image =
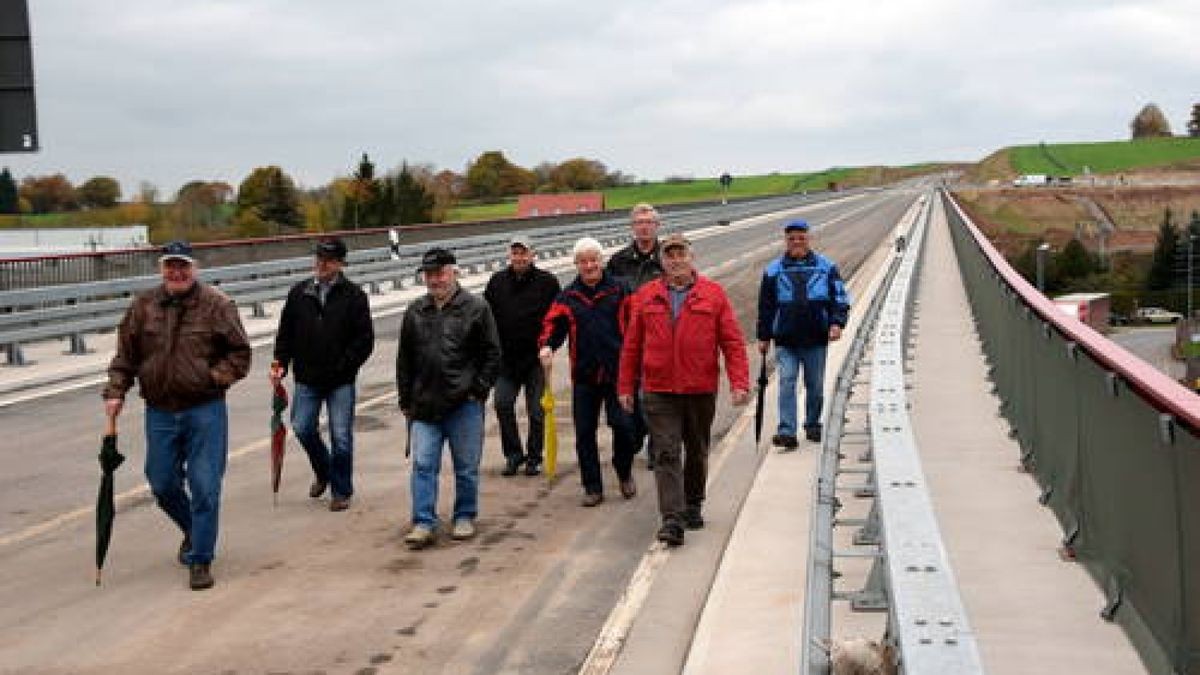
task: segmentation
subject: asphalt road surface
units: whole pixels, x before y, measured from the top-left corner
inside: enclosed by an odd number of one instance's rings
[[[329,513],[326,501],[307,498],[310,471],[300,447],[290,438],[279,504],[273,507],[268,478],[269,351],[256,350],[252,374],[229,393],[231,455],[225,481],[215,589],[201,593],[188,591],[185,571],[173,560],[180,537],[143,486],[142,404],[132,397],[120,419],[120,447],[129,459],[116,476],[120,505],[103,587],[93,587],[93,515],[102,406],[96,389],[65,393],[0,409],[0,571],[0,672],[93,673],[136,672],[274,673],[491,672],[564,673],[576,671],[658,526],[653,481],[640,456],[634,466],[640,494],[629,502],[620,498],[612,471],[606,468],[606,502],[596,509],[581,509],[563,354],[556,369],[561,471],[552,486],[543,477],[501,477],[502,458],[490,407],[482,472],[479,535],[467,543],[442,539],[434,549],[410,553],[401,542],[409,521],[408,469],[403,455],[404,425],[395,405],[393,367],[398,319],[378,321],[376,351],[360,375],[356,425],[356,496],[349,512]],[[815,223],[815,247],[838,261],[848,277],[884,240],[918,192],[895,189],[809,207],[746,224],[736,223],[695,241],[698,267],[725,285],[751,337],[761,268],[781,249],[780,220],[798,214]],[[714,431],[719,439],[736,415],[723,392]],[[446,514],[453,491],[448,465],[442,469],[441,511]]]

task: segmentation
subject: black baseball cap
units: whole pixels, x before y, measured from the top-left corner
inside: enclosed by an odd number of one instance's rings
[[[423,255],[419,268],[422,271],[429,271],[438,269],[444,266],[456,264],[457,260],[453,253],[445,248],[436,247],[429,250]]]
[[[314,247],[314,254],[319,257],[328,258],[344,261],[348,252],[345,243],[339,238],[334,237],[322,240]]]
[[[159,261],[164,262],[170,260],[181,260],[190,264],[194,264],[195,260],[193,257],[193,248],[187,241],[179,240],[170,242],[162,247]]]

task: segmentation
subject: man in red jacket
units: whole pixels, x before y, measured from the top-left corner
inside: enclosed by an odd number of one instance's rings
[[[681,234],[672,234],[662,242],[663,277],[643,286],[633,298],[631,322],[622,347],[618,388],[622,407],[632,411],[639,381],[644,394],[644,412],[657,456],[655,473],[662,524],[656,538],[675,547],[684,542],[684,527],[698,529],[704,526],[701,508],[705,495],[707,463],[720,369],[717,356],[723,354],[734,405],[745,405],[749,399],[749,368],[744,339],[733,309],[721,285],[695,272],[689,241]]]

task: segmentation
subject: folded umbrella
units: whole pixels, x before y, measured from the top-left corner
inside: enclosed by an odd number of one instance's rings
[[[768,383],[766,354],[762,354],[760,372],[757,381],[757,390],[755,424],[755,432],[756,448],[760,444],[764,413],[765,393]]]
[[[117,450],[116,420],[114,415],[107,418],[106,430],[98,457],[102,473],[96,508],[96,548],[95,553],[96,573],[95,582],[98,587],[101,583],[101,572],[110,544],[115,513],[114,494],[114,472],[126,458]]]
[[[556,404],[553,392],[553,383],[551,365],[545,365],[544,372],[543,392],[540,402],[544,415],[544,444],[545,471],[548,482],[552,482],[556,474],[558,445],[555,415],[555,408]]]
[[[287,428],[283,421],[283,413],[288,406],[288,394],[281,381],[276,381],[273,386],[272,413],[270,422],[271,436],[271,471],[273,498],[273,502],[277,505],[279,487],[281,479],[282,465],[286,444]]]

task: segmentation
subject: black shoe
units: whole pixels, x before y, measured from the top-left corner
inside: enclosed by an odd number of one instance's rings
[[[541,462],[532,460],[530,460],[525,463],[524,474],[527,476],[537,476],[541,474]]]
[[[683,513],[683,519],[685,527],[690,530],[695,530],[702,529],[705,524],[700,505],[688,506]]]
[[[506,460],[506,467],[502,470],[501,475],[506,476],[512,476],[516,475],[520,466],[524,463],[524,459],[520,457],[508,457]]]
[[[316,499],[321,497],[324,493],[328,485],[328,481],[320,478],[314,478],[314,480],[310,486],[309,494],[310,498]]]
[[[779,434],[772,437],[772,444],[784,450],[794,450],[799,447],[799,443],[797,437],[793,435]]]
[[[676,522],[672,521],[668,521],[661,526],[657,534],[657,539],[665,543],[669,546],[679,546],[683,544],[685,535],[683,526]]]
[[[204,590],[210,588],[214,585],[214,580],[210,571],[210,565],[207,563],[197,563],[190,565],[189,576],[189,585],[192,590]]]
[[[805,427],[805,436],[807,441],[820,443],[822,439],[822,427],[818,425],[819,426]]]
[[[656,466],[655,455],[647,447],[647,470],[654,471]]]
[[[178,550],[178,555],[177,559],[180,565],[188,566],[188,558],[191,548],[190,536],[185,534]]]

